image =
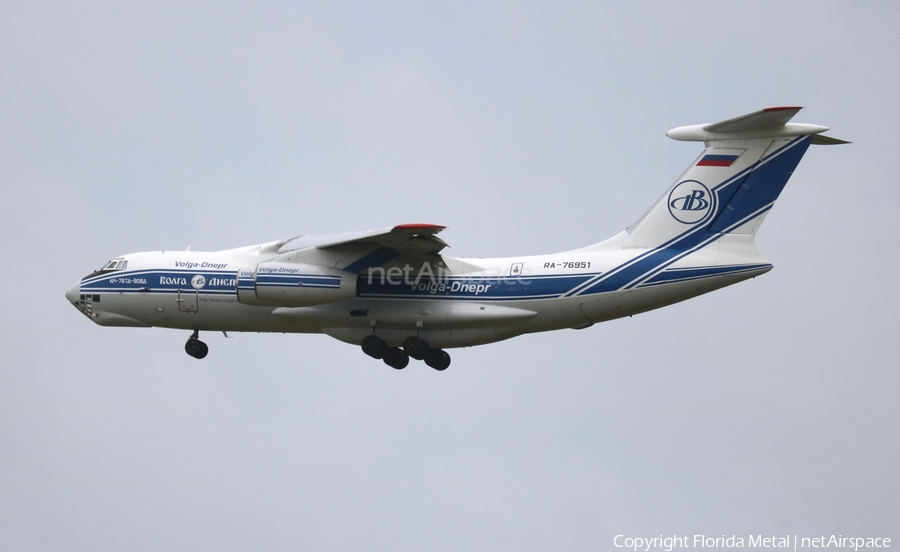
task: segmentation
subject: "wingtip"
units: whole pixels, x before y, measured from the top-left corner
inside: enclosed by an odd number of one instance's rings
[[[766,112],[774,112],[792,110],[796,110],[798,111],[804,108],[801,106],[775,106],[771,107],[765,108],[761,111]]]
[[[445,226],[432,224],[428,223],[407,223],[394,226],[393,230],[409,230],[432,231],[440,231],[446,228]]]

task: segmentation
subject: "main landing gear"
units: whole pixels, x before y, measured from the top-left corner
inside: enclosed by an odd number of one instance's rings
[[[202,359],[206,357],[208,353],[208,346],[203,342],[198,339],[199,331],[195,330],[185,344],[185,352],[189,355],[197,359]]]
[[[382,339],[373,334],[367,336],[362,340],[361,347],[364,353],[376,359],[381,359],[389,366],[398,370],[405,368],[409,363],[409,359],[423,360],[429,366],[438,371],[444,371],[451,363],[450,355],[441,349],[430,347],[425,341],[418,337],[412,336],[406,339],[402,347],[391,347]]]

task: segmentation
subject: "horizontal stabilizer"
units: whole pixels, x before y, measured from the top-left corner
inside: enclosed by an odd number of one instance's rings
[[[790,138],[799,136],[812,135],[827,131],[827,127],[809,124],[789,123],[790,120],[802,107],[772,107],[716,123],[711,123],[679,127],[669,131],[666,135],[674,140],[711,142],[729,140],[741,140],[761,138]]]
[[[815,145],[839,145],[853,143],[851,142],[818,134],[813,136],[811,144]]]
[[[728,133],[749,131],[767,128],[774,128],[782,126],[788,123],[803,107],[773,107],[764,109],[760,111],[726,120],[721,122],[703,125],[703,129],[710,132],[721,133]]]

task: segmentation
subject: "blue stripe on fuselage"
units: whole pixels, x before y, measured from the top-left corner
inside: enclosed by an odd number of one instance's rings
[[[489,276],[451,276],[440,278],[423,278],[418,281],[405,281],[377,276],[359,275],[357,283],[358,296],[363,297],[381,297],[429,299],[469,299],[492,300],[515,300],[556,298],[593,277],[595,273],[582,274],[550,275],[515,277]]]
[[[341,280],[340,276],[293,274],[257,274],[255,283],[257,287],[295,287],[300,286],[322,288],[340,288]]]
[[[699,279],[717,276],[736,274],[756,270],[772,268],[772,265],[768,263],[758,263],[754,264],[700,267],[678,268],[672,268],[665,270],[646,280],[638,287],[643,287],[660,284]]]
[[[213,272],[173,270],[139,270],[137,271],[118,271],[94,278],[81,284],[81,290],[88,292],[172,292],[195,289],[191,283],[192,278],[199,275],[205,279],[204,285],[198,290],[202,293],[235,293],[237,272]]]

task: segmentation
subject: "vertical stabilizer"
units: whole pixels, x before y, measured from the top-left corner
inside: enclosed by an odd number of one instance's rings
[[[666,134],[675,140],[704,141],[707,147],[644,216],[628,229],[623,245],[628,248],[691,247],[710,234],[754,234],[771,208],[811,143],[839,143],[843,141],[816,136],[827,127],[787,122],[802,108],[796,107],[778,107],[767,109],[717,123],[676,128]]]

